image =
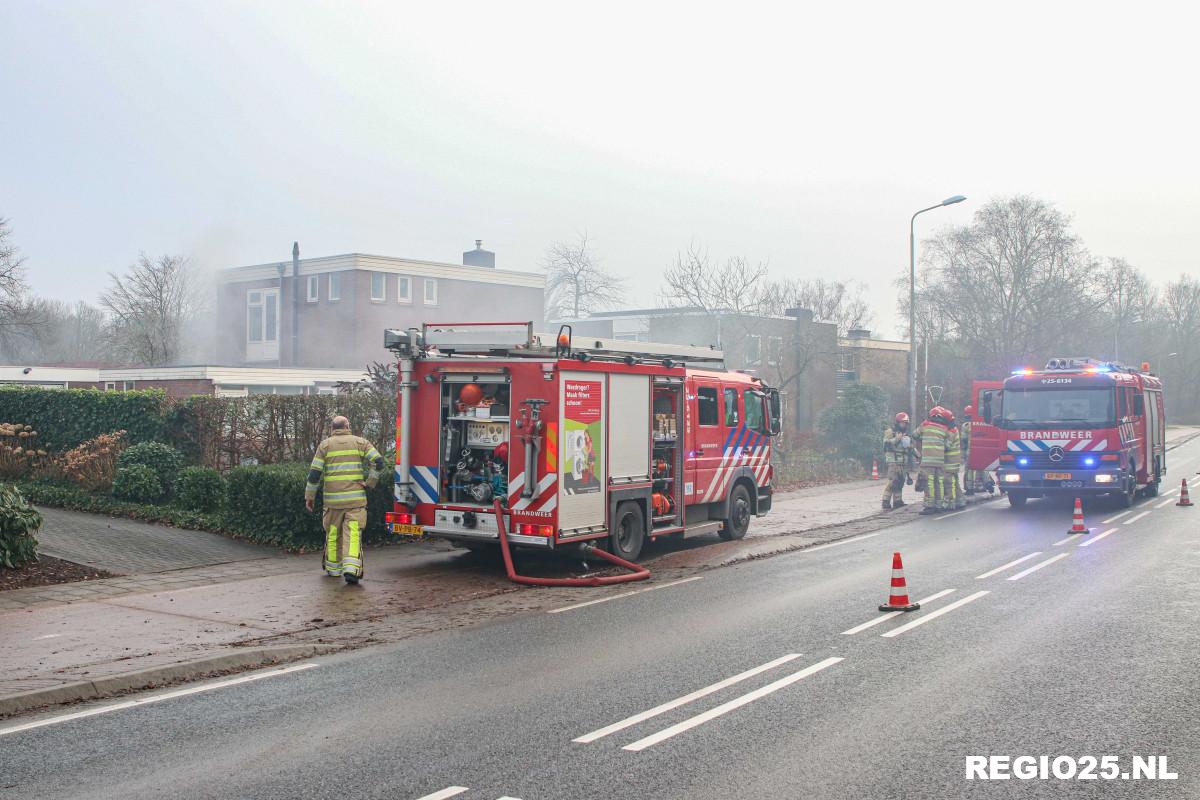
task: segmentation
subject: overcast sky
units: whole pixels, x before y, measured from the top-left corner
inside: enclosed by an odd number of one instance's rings
[[[59,2],[0,0],[0,217],[9,217],[36,293],[69,300],[95,298],[109,270],[121,270],[141,251],[184,253],[209,267],[287,260],[295,238],[307,257],[354,251],[453,262],[480,237],[505,269],[536,270],[548,243],[588,230],[605,265],[630,279],[630,305],[655,303],[662,267],[693,240],[717,255],[767,261],[778,276],[850,278],[868,283],[878,331],[895,335],[894,278],[907,268],[907,219],[914,210],[962,192],[969,202],[921,217],[921,232],[969,221],[973,206],[994,196],[1027,192],[1057,203],[1095,254],[1123,256],[1159,280],[1196,270],[1200,242],[1200,141],[1194,20],[1183,4],[1023,3],[616,4],[532,3]]]

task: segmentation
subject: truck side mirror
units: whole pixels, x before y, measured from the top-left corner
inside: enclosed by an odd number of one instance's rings
[[[767,390],[766,401],[768,416],[768,432],[770,436],[776,436],[780,434],[782,430],[782,418],[780,395],[777,389],[772,388]]]

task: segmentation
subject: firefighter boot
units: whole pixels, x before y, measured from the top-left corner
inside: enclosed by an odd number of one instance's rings
[[[903,507],[907,505],[907,503],[898,497],[893,499],[892,504],[893,509],[898,509]]]

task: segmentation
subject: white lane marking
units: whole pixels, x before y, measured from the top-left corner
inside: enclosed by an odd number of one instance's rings
[[[978,510],[979,506],[956,511],[948,514],[943,514],[934,518],[934,521],[942,520],[972,511]]]
[[[1132,524],[1144,517],[1152,513],[1153,512],[1148,510],[1141,513],[1124,521],[1122,524],[1127,525]]]
[[[1010,562],[980,575],[976,576],[976,579],[985,579],[1042,554],[1040,550]]]
[[[1156,505],[1155,508],[1162,508],[1173,504],[1177,502],[1176,497],[1171,497]]]
[[[786,655],[693,692],[574,739],[574,743],[589,743],[658,715],[696,700],[764,672],[799,657],[799,653]]]
[[[1086,540],[1080,543],[1081,547],[1089,546],[1099,540],[1118,531],[1118,528],[1112,528]]]
[[[64,634],[47,634],[45,635],[34,637],[34,641],[49,639],[54,638],[58,638]]]
[[[1054,542],[1052,546],[1060,546],[1067,543],[1077,539],[1081,534],[1070,534],[1065,538],[1058,541]]]
[[[1039,563],[1008,578],[1007,580],[1012,581],[1018,580],[1054,562],[1067,557],[1070,553],[1062,553]]]
[[[1102,520],[1102,524],[1109,524],[1119,519],[1124,516],[1133,512],[1133,508],[1119,513],[1104,520]]]
[[[890,618],[909,612],[899,611],[891,611],[848,630],[842,632],[842,635],[852,635],[867,629],[883,622]],[[920,605],[924,605],[948,594],[952,593],[955,589],[947,589],[925,598],[915,601]]]
[[[520,798],[516,798],[509,796],[506,795],[499,798],[496,800],[520,800]]]
[[[623,747],[623,750],[634,752],[643,750],[768,695],[802,679],[816,673],[844,660],[840,657],[831,657],[826,659],[731,700],[712,709],[697,715]]]
[[[469,790],[468,787],[450,786],[445,789],[417,798],[417,800],[445,800],[448,798],[453,797]]]
[[[702,579],[703,575],[687,578],[651,586],[606,597],[579,603],[555,609],[548,610],[547,613],[555,614],[597,604],[638,594]]]
[[[989,593],[989,590],[982,590],[925,615],[921,616],[906,624],[881,634],[885,638],[892,638],[948,613]]]
[[[283,667],[204,685],[135,699],[114,704],[48,718],[0,729],[0,736],[38,728],[50,725],[158,702],[230,686],[252,682],[289,673],[319,667],[319,663],[307,663]]]
[[[797,551],[797,553],[807,553],[852,543],[860,541],[880,535],[880,533],[872,533],[855,537],[813,547]]]

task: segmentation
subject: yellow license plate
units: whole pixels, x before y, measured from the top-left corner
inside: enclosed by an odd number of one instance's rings
[[[392,532],[397,535],[410,535],[419,536],[423,535],[423,528],[421,525],[407,524],[392,524]]]
[[[1044,474],[1044,480],[1072,480],[1072,473],[1048,472]]]

